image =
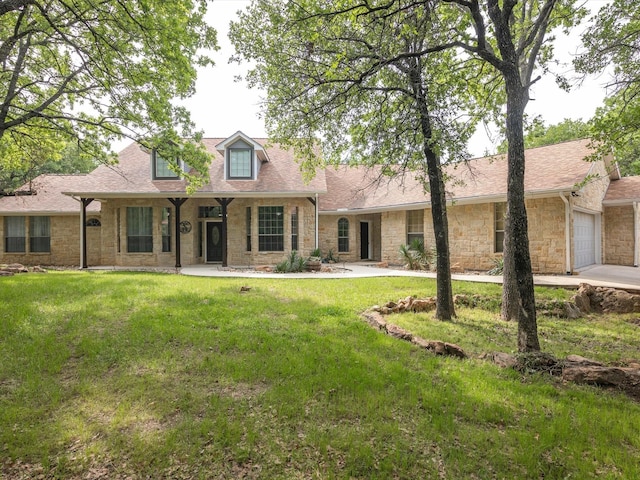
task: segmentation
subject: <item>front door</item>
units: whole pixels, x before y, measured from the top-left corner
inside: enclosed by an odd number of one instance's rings
[[[206,222],[206,262],[209,263],[222,262],[222,222]]]
[[[370,251],[369,228],[369,222],[360,222],[360,242],[361,250],[360,257],[362,260],[366,260],[370,259]]]

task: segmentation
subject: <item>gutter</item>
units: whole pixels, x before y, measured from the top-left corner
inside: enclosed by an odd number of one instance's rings
[[[560,192],[560,197],[565,205],[565,271],[567,275],[571,275],[571,229],[570,231],[571,223],[571,210],[570,201],[566,198],[562,192]]]
[[[640,262],[640,224],[639,215],[640,207],[639,202],[633,202],[634,214],[634,267],[638,267]]]
[[[318,249],[319,247],[319,194],[315,192],[315,245],[314,249]]]

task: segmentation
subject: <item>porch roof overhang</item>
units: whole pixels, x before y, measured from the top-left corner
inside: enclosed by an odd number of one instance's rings
[[[141,192],[137,193],[133,192],[61,192],[65,195],[73,197],[86,198],[107,199],[138,199],[142,198],[155,199],[174,198],[181,197],[207,199],[214,199],[218,197],[249,198],[304,198],[318,194],[327,193],[323,191],[309,190],[311,191],[288,191],[280,192],[276,191],[266,192],[229,191],[209,192],[197,192],[190,194],[183,192],[174,191],[168,192]]]

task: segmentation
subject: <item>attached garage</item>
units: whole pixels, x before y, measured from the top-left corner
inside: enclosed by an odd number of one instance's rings
[[[592,214],[578,211],[574,211],[574,268],[579,268],[591,265],[596,263],[596,256],[597,240],[596,242],[597,227],[596,216]]]

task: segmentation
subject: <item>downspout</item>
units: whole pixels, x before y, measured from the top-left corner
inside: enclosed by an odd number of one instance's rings
[[[634,267],[638,267],[640,263],[640,224],[639,215],[640,207],[638,202],[633,202],[634,214]]]
[[[315,249],[319,249],[319,197],[318,193],[315,193]]]
[[[84,254],[86,241],[85,235],[86,231],[85,226],[86,219],[85,218],[85,210],[84,206],[83,199],[79,199],[81,208],[80,215],[80,253],[79,251],[80,257],[80,269],[87,268],[86,262],[86,258]]]
[[[570,220],[570,215],[571,209],[569,201],[561,191],[560,196],[565,205],[565,267],[565,271],[567,275],[571,275],[571,233],[570,229],[571,225]]]

